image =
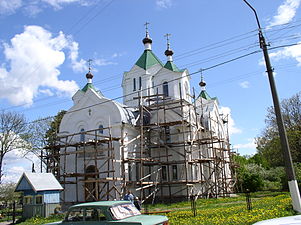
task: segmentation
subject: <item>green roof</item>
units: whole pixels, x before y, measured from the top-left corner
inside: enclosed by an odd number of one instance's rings
[[[212,100],[212,99],[209,95],[205,90],[202,90],[198,97],[198,98],[201,97],[207,100]]]
[[[136,65],[146,70],[152,66],[158,64],[160,64],[163,68],[163,64],[162,63],[155,55],[151,50],[144,50],[144,52],[143,53],[135,64]]]
[[[86,92],[89,88],[92,89],[97,92],[97,91],[92,83],[87,83],[82,90],[84,92]]]
[[[165,65],[164,64],[164,68],[168,69],[175,72],[181,72],[181,70],[179,70],[175,64],[171,61],[167,61]]]

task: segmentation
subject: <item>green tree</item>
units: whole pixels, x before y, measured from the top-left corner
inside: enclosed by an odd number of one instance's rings
[[[252,163],[248,163],[246,164],[240,165],[240,166],[237,171],[237,181],[236,188],[238,192],[245,192],[248,190],[252,192],[258,191],[263,189],[264,187],[264,176],[265,170],[262,166]]]
[[[48,167],[51,163],[51,165],[55,165],[59,160],[59,154],[60,150],[57,146],[57,142],[59,130],[59,127],[62,119],[66,112],[67,111],[60,111],[54,118],[51,122],[49,128],[46,132],[45,136],[46,140],[46,144],[45,148],[48,160],[47,170],[47,172],[52,172],[55,176],[59,176],[59,172],[58,168],[50,167]]]
[[[283,116],[285,126],[290,147],[292,158],[294,162],[301,162],[301,91],[290,98],[281,101],[281,109]],[[256,139],[257,147],[257,152],[262,155],[262,157],[266,159],[267,165],[271,167],[284,166],[283,158],[283,154],[281,150],[280,139],[279,140],[278,130],[275,113],[273,107],[268,107],[268,113],[265,120],[266,126],[263,131],[261,135]]]
[[[50,125],[49,129],[46,132],[46,136],[45,134],[46,139],[46,143],[48,146],[52,146],[55,145],[58,137],[57,135],[59,132],[59,128],[61,121],[63,117],[66,113],[67,112],[63,110],[59,112],[58,113],[51,122]]]
[[[10,203],[14,201],[16,201],[20,198],[20,194],[19,192],[15,192],[16,184],[14,183],[3,183],[5,184],[0,184],[0,202]]]

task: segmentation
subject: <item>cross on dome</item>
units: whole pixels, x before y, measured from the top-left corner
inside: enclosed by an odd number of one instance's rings
[[[167,50],[165,52],[166,57],[167,55],[167,60],[169,61],[173,61],[172,56],[174,54],[170,47],[170,41],[169,36],[170,38],[171,34],[168,34],[168,33],[163,36],[166,37],[167,41]]]
[[[87,60],[89,66],[88,69],[89,70],[87,74],[86,75],[87,81],[88,83],[92,83],[93,74],[91,72],[92,69],[91,66],[93,60],[92,59],[88,59],[90,60]]]
[[[148,30],[148,25],[151,24],[147,22],[144,24],[146,31],[146,37],[142,40],[144,41],[142,41],[145,47],[145,50],[151,50],[152,39],[150,38]]]
[[[201,76],[201,80],[199,84],[201,86],[201,90],[205,90],[206,88],[205,89],[206,83],[204,80],[203,73],[203,69],[200,69]]]

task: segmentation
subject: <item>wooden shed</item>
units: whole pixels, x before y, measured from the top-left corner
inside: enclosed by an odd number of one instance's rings
[[[22,175],[17,184],[15,191],[18,192],[23,192],[23,218],[30,218],[39,215],[43,217],[46,217],[54,213],[55,209],[60,206],[60,193],[63,189],[59,182],[57,180],[52,173],[30,173],[26,172],[22,174]]]

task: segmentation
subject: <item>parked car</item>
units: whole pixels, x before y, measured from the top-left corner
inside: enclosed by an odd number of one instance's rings
[[[262,221],[260,221],[252,225],[301,225],[301,215],[295,215],[297,216],[292,216],[276,218]]]
[[[49,223],[46,225],[107,225],[114,224],[139,225],[167,225],[169,224],[167,216],[153,215],[142,215],[138,209],[129,201],[100,201],[96,202],[84,203],[72,206],[69,209],[64,220],[59,222]]]

